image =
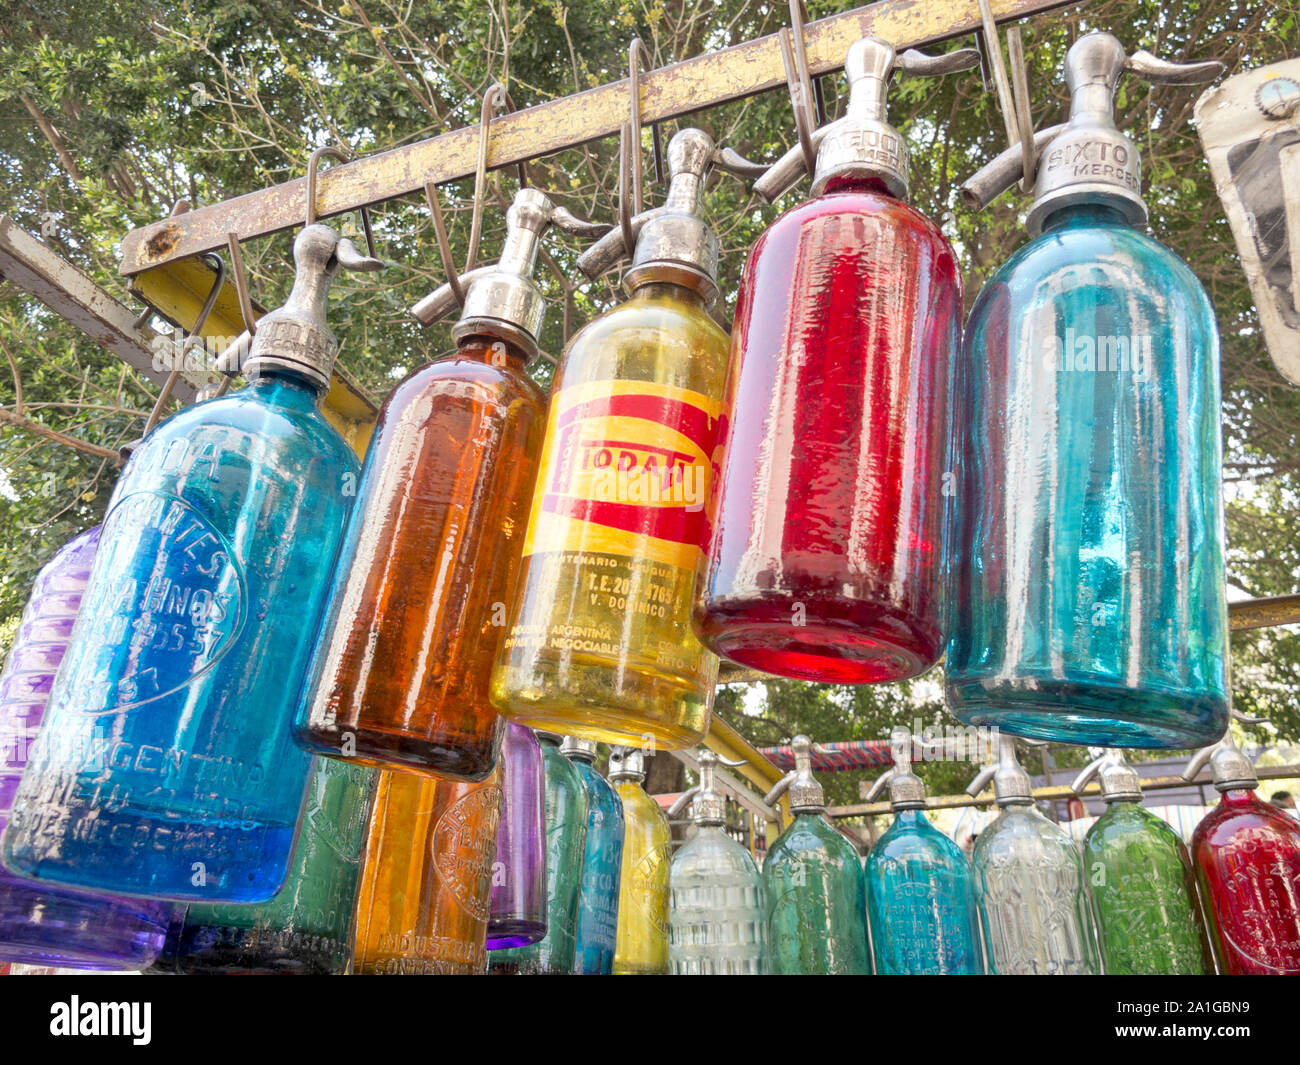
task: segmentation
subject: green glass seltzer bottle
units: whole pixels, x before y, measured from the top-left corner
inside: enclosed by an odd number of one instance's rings
[[[792,741],[796,767],[773,788],[764,801],[770,805],[787,791],[794,820],[768,851],[762,867],[767,928],[769,969],[775,975],[867,975],[871,972],[866,923],[866,909],[862,866],[855,846],[824,818],[826,804],[823,789],[811,771],[812,743],[808,736],[798,735]]]
[[[1077,794],[1094,775],[1098,778],[1107,810],[1088,831],[1083,844],[1083,858],[1105,971],[1112,975],[1165,975],[1208,974],[1214,971],[1193,868],[1187,848],[1171,826],[1141,805],[1140,778],[1118,749],[1090,749],[1098,756],[1073,780],[1072,789]]]

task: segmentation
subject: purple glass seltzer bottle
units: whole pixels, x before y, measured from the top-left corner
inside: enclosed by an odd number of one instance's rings
[[[502,795],[496,857],[493,863],[489,921],[486,944],[488,950],[527,946],[544,939],[547,929],[547,885],[544,763],[539,741],[531,729],[508,721],[499,757],[503,768]]]
[[[0,961],[83,969],[139,969],[151,964],[161,947],[173,906],[158,900],[122,898],[53,887],[0,870]],[[54,675],[64,655],[99,542],[99,525],[70,540],[39,572],[0,680],[0,830],[4,824],[45,709]]]

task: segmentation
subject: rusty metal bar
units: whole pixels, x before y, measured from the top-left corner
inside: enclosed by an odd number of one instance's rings
[[[995,800],[992,790],[987,790],[978,796],[956,795],[932,797],[927,802],[927,809],[949,809],[992,805]],[[1143,779],[1141,783],[1143,792],[1210,786],[1213,782],[1207,772],[1189,781],[1177,776]],[[827,808],[827,815],[836,818],[887,815],[892,811],[889,802],[882,801]],[[1260,781],[1300,777],[1300,765],[1291,764],[1271,767],[1257,766],[1256,773]],[[1066,785],[1055,785],[1032,790],[1035,801],[1048,801],[1073,798],[1076,794]],[[1101,788],[1094,780],[1079,793],[1080,798],[1098,798]]]
[[[125,235],[121,271],[130,277],[150,268],[225,247],[231,231],[243,241],[285,230],[302,222],[306,179],[298,179],[143,226]],[[319,176],[318,212],[324,218],[422,190],[426,181],[445,183],[475,174],[479,132],[476,125],[334,167]],[[773,34],[646,73],[640,78],[643,120],[656,123],[786,85],[778,34]],[[813,78],[841,69],[849,45],[869,33],[888,39],[902,50],[973,32],[981,24],[977,0],[887,0],[806,24],[808,68]],[[491,124],[491,169],[501,168],[618,133],[628,111],[629,79],[625,79],[498,117]],[[1003,23],[1066,5],[1062,0],[989,0],[994,18]]]
[[[1275,597],[1252,599],[1229,604],[1229,620],[1232,632],[1296,623],[1300,623],[1300,595],[1285,595]]]
[[[778,768],[736,730],[718,716],[714,714],[705,743],[708,747],[721,757],[730,761],[744,761],[745,765],[737,767],[737,771],[747,779],[761,794],[766,794],[786,773]]]
[[[175,341],[145,326],[137,326],[137,313],[114,298],[82,272],[6,217],[0,214],[0,276],[29,293],[152,382],[165,388],[171,373],[164,360],[154,361],[158,345],[174,346]],[[201,260],[186,261],[179,283],[173,267],[151,275],[151,304],[170,321],[190,327],[198,316],[204,297],[198,294],[211,292],[215,271]],[[322,401],[322,412],[358,453],[364,455],[378,410],[350,376],[336,366],[329,391]],[[242,330],[242,319],[230,285],[225,284],[212,312],[196,333],[206,338],[235,335]],[[171,396],[185,403],[193,402],[202,387],[218,382],[218,375],[196,370],[183,370],[173,383]]]
[[[33,296],[151,381],[162,386],[171,372],[164,366],[155,367],[155,346],[159,343],[170,344],[170,340],[147,326],[136,324],[138,312],[121,303],[84,273],[5,216],[0,215],[0,275]],[[173,387],[174,396],[189,402],[209,377],[196,371],[183,373]]]

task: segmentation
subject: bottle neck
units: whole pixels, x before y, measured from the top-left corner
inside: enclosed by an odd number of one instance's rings
[[[325,389],[313,379],[282,368],[273,368],[260,373],[248,384],[248,389],[265,401],[296,409],[316,409]]]
[[[839,193],[844,194],[874,194],[894,199],[883,179],[856,175],[843,175],[829,177],[821,194],[823,196]]]
[[[915,827],[928,826],[929,822],[923,810],[914,808],[895,810],[895,824],[901,827]]]
[[[505,365],[522,372],[529,360],[528,355],[516,345],[508,340],[485,333],[476,333],[461,338],[458,342],[456,356],[461,359],[486,363],[494,365]]]
[[[704,310],[706,306],[705,299],[701,293],[683,284],[653,276],[646,276],[636,282],[632,290],[632,298],[650,300],[672,300]]]
[[[1259,804],[1254,789],[1238,788],[1232,788],[1221,792],[1221,803],[1226,806],[1235,807],[1247,807]]]
[[[1064,206],[1048,215],[1043,224],[1043,232],[1085,226],[1111,225],[1132,228],[1122,211],[1105,203],[1095,202],[1083,202]]]

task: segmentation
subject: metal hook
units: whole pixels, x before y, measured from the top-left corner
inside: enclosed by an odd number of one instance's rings
[[[521,188],[533,186],[528,174],[526,160],[521,159],[517,165],[518,182]],[[497,118],[512,113],[517,110],[508,91],[502,85],[501,90],[501,96],[506,108]],[[500,194],[499,183],[496,190]]]
[[[1023,191],[1031,191],[1034,178],[1035,147],[1031,118],[1028,112],[1028,96],[1027,77],[1018,26],[1013,37],[1010,31],[1008,35],[1013,65],[1013,75],[1018,83],[1014,92],[1005,67],[996,22],[992,14],[989,0],[978,0],[982,26],[981,33],[987,49],[988,62],[992,69],[997,99],[1001,110],[1009,146],[1014,147],[1019,144],[1021,148],[1021,182]],[[1017,100],[1023,100],[1023,112],[1017,104]]]
[[[635,235],[632,220],[641,210],[639,145],[633,147],[634,128],[630,122],[624,122],[620,127],[618,182],[617,198],[618,204],[618,220],[625,248],[635,248]],[[629,198],[628,184],[634,185],[634,194]],[[637,178],[628,177],[633,170]]]
[[[214,308],[225,282],[225,265],[219,256],[208,252],[201,257],[215,268],[214,281],[202,305],[192,329],[188,331],[180,349],[177,367],[170,372],[163,385],[147,420],[141,437],[147,436],[161,419],[163,411],[172,395],[176,381],[181,377],[185,358],[196,339],[201,340],[201,332]]]
[[[635,37],[629,45],[629,120],[620,126],[618,189],[618,219],[625,246],[630,249],[636,246],[632,220],[643,212],[643,177],[640,133],[643,126],[640,97],[640,76],[642,63],[648,68],[651,63],[642,41]],[[663,181],[663,160],[659,124],[652,123],[652,143],[654,152],[656,180]]]
[[[324,146],[312,152],[308,161],[306,180],[306,199],[305,222],[308,226],[317,222],[317,178],[319,161],[325,154],[343,163],[350,161],[348,155],[341,149],[335,146]],[[360,211],[367,249],[367,255],[371,258],[377,258],[368,208],[362,207]]]
[[[250,337],[256,334],[256,323],[250,295],[240,242],[236,232],[230,231],[227,235],[227,246],[230,254],[235,286],[243,324]]]
[[[483,216],[491,122],[500,103],[504,102],[509,112],[515,109],[508,92],[500,82],[494,82],[484,94],[481,105],[480,130],[475,176],[475,186],[469,245],[465,267],[461,271],[454,263],[448,232],[436,186],[431,180],[424,183],[424,192],[429,206],[439,253],[448,283],[458,304],[463,307],[465,300],[465,290],[460,280],[461,276],[470,272],[475,266]],[[520,161],[517,169],[520,187],[528,187],[529,181],[525,161]]]
[[[1035,140],[1027,73],[1020,25],[1008,28],[1007,36],[1013,95],[1015,103],[1018,128],[1023,154],[1022,191],[1027,194],[1033,192],[1034,178],[1037,164]]]
[[[812,91],[802,45],[796,46],[792,44],[792,34],[789,28],[783,27],[778,35],[798,138],[808,173],[814,173],[816,166],[816,149],[813,139],[815,122],[808,102]],[[792,12],[798,5],[798,0],[791,0]],[[804,57],[802,64],[799,57],[802,53]]]
[[[642,209],[642,179],[640,145],[640,131],[643,125],[641,108],[640,89],[641,68],[652,69],[650,56],[640,38],[634,38],[629,44],[629,120],[636,138],[634,185],[636,209],[634,213],[640,213]],[[655,179],[658,184],[664,181],[664,160],[660,123],[654,121],[651,125],[652,148],[655,167]]]
[[[790,27],[794,45],[794,53],[801,84],[810,94],[808,98],[811,102],[815,129],[827,123],[825,102],[820,79],[813,79],[810,74],[806,48],[806,33],[807,11],[804,0],[789,0],[790,20]]]
[[[425,195],[429,205],[435,232],[435,236],[447,281],[459,305],[463,307],[465,300],[465,291],[459,280],[460,274],[453,259],[447,231],[436,187],[432,181],[425,181],[424,186]]]
[[[501,82],[494,82],[484,94],[481,102],[480,127],[469,244],[464,272],[467,273],[475,267],[484,211],[486,178],[490,137],[490,124],[496,113],[496,108],[507,92]]]

